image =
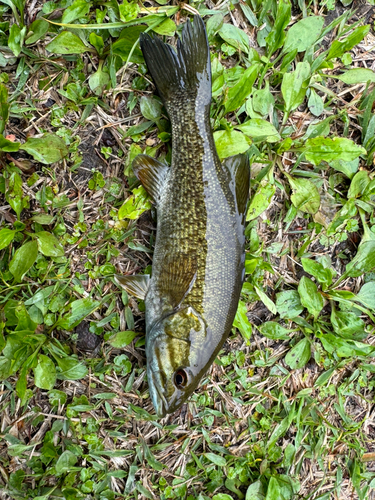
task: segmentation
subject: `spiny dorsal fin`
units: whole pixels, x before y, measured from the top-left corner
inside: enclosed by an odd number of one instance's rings
[[[169,170],[168,166],[149,156],[144,154],[139,154],[133,161],[132,166],[134,172],[156,205],[159,201],[162,190],[165,183],[165,179]]]
[[[247,203],[249,197],[250,177],[250,169],[248,157],[244,154],[240,154],[227,158],[222,163],[229,169],[231,176],[230,186],[235,197],[239,215],[243,216],[245,214]]]
[[[150,279],[150,275],[136,275],[130,276],[116,275],[115,280],[118,285],[123,288],[130,294],[142,300],[144,300],[147,292]]]

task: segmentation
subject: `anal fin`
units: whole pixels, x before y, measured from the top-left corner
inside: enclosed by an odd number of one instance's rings
[[[168,166],[149,156],[144,154],[140,154],[134,159],[132,164],[133,170],[136,176],[140,181],[152,199],[153,203],[157,204],[160,198],[165,182],[165,180],[169,170]]]
[[[231,175],[231,179],[230,186],[235,197],[237,206],[238,214],[242,216],[245,214],[246,209],[249,196],[250,178],[250,169],[248,157],[244,154],[239,154],[225,159],[223,163],[228,169]]]
[[[116,275],[115,278],[116,283],[122,288],[123,288],[130,294],[142,300],[144,300],[147,292],[150,279],[150,275],[136,275],[130,276]]]

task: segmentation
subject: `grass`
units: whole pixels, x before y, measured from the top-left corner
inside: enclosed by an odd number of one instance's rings
[[[212,500],[374,499],[375,480],[374,365],[375,268],[374,87],[373,55],[375,35],[370,23],[374,8],[368,3],[351,10],[350,4],[269,1],[168,3],[66,0],[26,4],[21,0],[0,2],[0,346],[0,499],[7,499],[161,499]],[[137,41],[144,29],[168,38],[197,10],[205,19],[211,48],[213,79],[212,125],[220,158],[247,151],[252,167],[251,198],[247,215],[246,278],[232,334],[190,401],[178,412],[160,421],[155,416],[148,393],[144,349],[144,305],[116,287],[113,274],[142,272],[151,266],[155,222],[148,197],[131,170],[131,161],[140,151],[170,162],[170,125],[147,72]]]

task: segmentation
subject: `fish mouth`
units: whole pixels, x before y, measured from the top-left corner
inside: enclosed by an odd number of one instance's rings
[[[160,380],[159,374],[152,373],[149,378],[150,394],[152,401],[158,417],[163,418],[167,414],[169,409],[169,405],[165,396],[163,390]]]
[[[150,382],[149,383],[150,395],[156,412],[159,418],[163,418],[168,414],[174,413],[181,405],[181,396],[183,396],[182,392],[176,388],[172,397],[167,399],[164,392],[160,377],[159,372],[155,373],[152,373],[149,378]]]

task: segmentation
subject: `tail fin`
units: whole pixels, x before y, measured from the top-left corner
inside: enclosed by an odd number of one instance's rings
[[[188,20],[183,27],[181,39],[177,43],[177,52],[170,46],[160,40],[144,33],[140,34],[140,45],[148,68],[164,104],[183,98],[188,95],[194,98],[199,95],[202,100],[202,104],[208,104],[211,100],[211,71],[209,46],[203,20],[198,16],[194,16],[193,24]]]

